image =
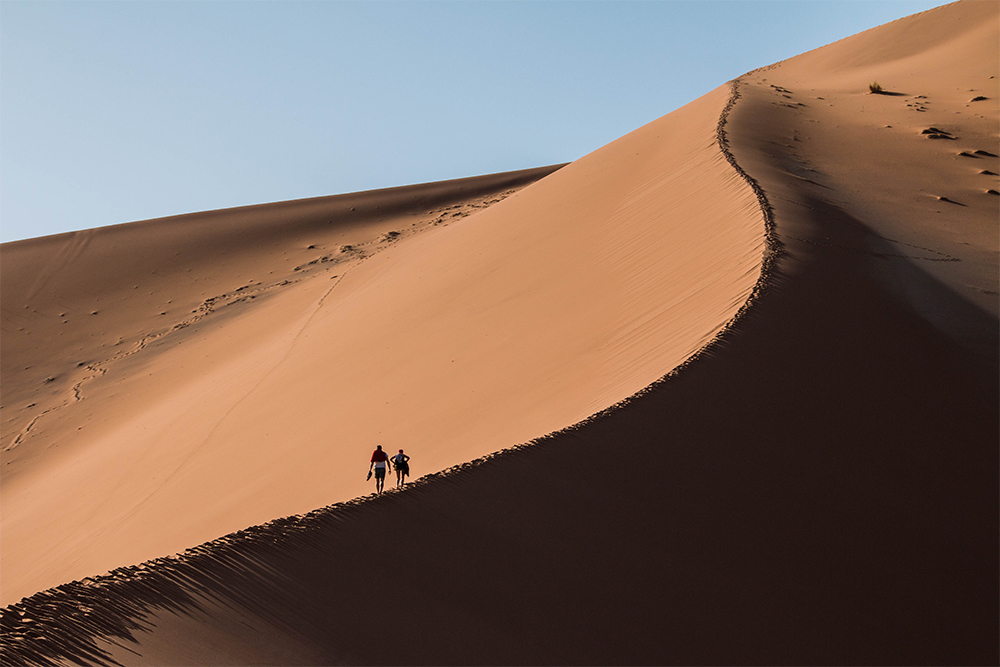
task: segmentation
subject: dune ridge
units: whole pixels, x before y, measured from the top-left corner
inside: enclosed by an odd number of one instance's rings
[[[504,198],[467,216],[453,209],[392,216],[362,228],[320,218],[307,235],[294,228],[238,250],[243,224],[232,218],[202,263],[165,250],[169,279],[154,275],[121,288],[135,305],[115,311],[109,305],[65,318],[38,318],[56,336],[71,329],[116,350],[160,327],[164,318],[183,319],[218,294],[237,302],[134,353],[87,386],[86,397],[50,416],[8,455],[3,488],[2,602],[9,602],[41,589],[187,548],[244,527],[366,494],[364,464],[374,443],[412,451],[416,474],[441,470],[575,423],[648,385],[708,342],[743,305],[758,280],[764,245],[757,200],[717,147],[718,115],[731,93],[725,86]],[[367,245],[349,239],[355,231],[380,234]],[[261,217],[265,228],[281,229],[280,220]]]
[[[769,284],[770,271],[780,251],[780,243],[774,233],[773,213],[763,189],[738,163],[729,146],[726,130],[729,115],[739,98],[740,78],[729,82],[730,94],[716,125],[717,148],[756,196],[765,233],[765,249],[759,276],[748,298],[708,343],[662,377],[632,395],[566,428],[419,478],[403,489],[388,489],[385,496],[364,496],[298,515],[280,518],[215,539],[173,556],[158,558],[137,565],[118,568],[107,574],[72,582],[35,594],[3,609],[0,626],[4,634],[5,657],[13,664],[59,664],[58,660],[118,664],[111,654],[98,645],[97,639],[123,647],[122,642],[135,641],[134,633],[147,628],[144,619],[154,609],[179,610],[201,607],[203,597],[219,593],[212,584],[220,579],[253,577],[265,560],[318,543],[317,536],[335,529],[340,522],[363,517],[369,504],[384,503],[391,496],[414,492],[427,485],[446,484],[454,477],[479,466],[490,465],[597,421],[682,373],[685,368],[722,341]],[[253,594],[248,598],[228,587],[223,594],[239,605],[252,604]],[[25,632],[25,617],[41,628],[41,633]],[[295,658],[317,656],[306,653]],[[281,661],[290,657],[282,653]]]
[[[716,128],[716,144],[742,169],[761,213],[771,210],[764,278],[722,334],[661,380],[573,427],[422,480],[404,492],[347,503],[253,528],[174,558],[37,595],[3,610],[4,647],[16,645],[26,661],[61,656],[126,664],[363,664],[996,664],[998,656],[998,433],[1000,426],[996,289],[997,255],[995,182],[997,106],[971,107],[974,96],[997,100],[998,7],[990,3],[959,2],[895,22],[746,75],[729,87]],[[891,88],[907,85],[900,96],[873,97],[864,89],[874,73]],[[946,130],[962,145],[924,139],[925,125]],[[29,631],[43,623],[50,634]]]

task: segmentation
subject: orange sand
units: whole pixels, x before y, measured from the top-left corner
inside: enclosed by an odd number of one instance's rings
[[[709,341],[744,302],[758,277],[763,239],[755,198],[719,153],[714,143],[718,113],[727,100],[726,87],[588,156],[477,214],[394,241],[359,264],[319,264],[304,281],[282,284],[304,273],[291,270],[312,256],[343,256],[335,250],[343,233],[291,232],[281,245],[261,242],[232,259],[226,281],[202,277],[179,250],[162,269],[131,278],[102,303],[140,294],[150,315],[136,328],[132,308],[90,315],[81,308],[69,316],[109,343],[85,360],[105,374],[83,385],[75,402],[69,384],[92,370],[69,363],[43,373],[67,377],[57,411],[44,415],[10,453],[21,451],[3,487],[3,602],[53,585],[182,549],[240,528],[364,494],[368,458],[375,444],[412,450],[414,472],[433,472],[577,422],[646,386]],[[190,320],[205,298],[258,291],[255,302],[242,302],[217,325],[212,314],[191,326],[147,342],[157,317]],[[40,316],[66,306],[63,293],[54,288],[48,305],[39,294],[23,297]],[[23,340],[68,326],[51,315],[26,329]],[[84,263],[35,260],[84,281],[73,269]],[[132,231],[128,226],[106,233],[105,248]],[[122,359],[108,358],[126,345],[143,349]],[[234,240],[247,232],[236,222],[228,228]],[[50,253],[81,244],[71,236]],[[42,369],[24,375],[38,383]]]

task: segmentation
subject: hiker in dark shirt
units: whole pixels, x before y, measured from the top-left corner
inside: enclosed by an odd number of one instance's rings
[[[397,478],[396,483],[396,488],[401,488],[405,483],[405,478],[409,473],[409,469],[408,462],[410,458],[409,456],[404,454],[403,449],[399,449],[399,451],[392,459],[392,461],[395,466]]]
[[[369,473],[371,473],[373,468],[375,473],[377,494],[381,494],[383,490],[387,469],[390,465],[388,455],[382,449],[382,445],[377,445],[376,449],[372,454]]]

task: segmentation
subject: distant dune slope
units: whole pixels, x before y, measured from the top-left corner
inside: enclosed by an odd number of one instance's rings
[[[622,200],[655,221],[657,206],[715,207],[720,187],[740,197],[736,228],[751,217],[770,249],[750,307],[680,368],[624,404],[530,444],[424,480],[403,492],[327,508],[230,536],[184,554],[35,596],[3,610],[6,656],[98,657],[133,664],[997,664],[1000,627],[998,447],[1000,408],[997,246],[1000,98],[1000,5],[962,1],[897,21],[750,74],[573,165],[478,215],[498,217],[530,200],[538,211],[558,184],[570,199],[658,182],[683,184],[687,195]],[[672,282],[643,295],[644,281],[627,275],[619,284],[630,289],[598,361],[574,348],[579,364],[605,372],[598,395],[646,371],[645,359],[671,360],[654,343],[678,334],[657,322],[657,300],[670,301]],[[400,312],[414,339],[432,336],[407,309],[407,290],[379,292],[395,270],[427,282],[423,264],[437,252],[428,233],[412,238],[413,253],[383,252],[344,279],[352,287],[306,331],[334,330],[340,313],[357,313],[367,295]],[[452,248],[518,247],[517,266],[525,266],[532,245],[505,239],[500,224],[443,229],[440,243]],[[682,122],[689,138],[721,121],[723,132],[682,161],[633,163],[651,143],[670,155],[686,143],[665,129]],[[620,249],[596,236],[610,250],[590,291],[598,301],[616,263],[639,264],[651,242]],[[686,273],[701,279],[744,273],[694,250]],[[487,285],[492,274],[459,262],[453,273]],[[728,244],[718,231],[707,244],[759,251],[759,242]],[[628,223],[632,216],[601,208],[592,214]],[[869,95],[874,79],[893,95]],[[557,262],[552,273],[569,276],[575,269]],[[704,331],[668,344],[707,339]],[[690,313],[707,323],[719,315]]]
[[[79,234],[46,244],[46,262],[3,263],[24,273],[3,302],[13,338],[4,363],[25,363],[11,375],[12,415],[2,499],[3,602],[9,602],[44,588],[189,547],[248,525],[369,493],[364,477],[374,444],[410,451],[416,475],[433,472],[573,424],[647,386],[711,340],[742,306],[759,277],[764,232],[754,194],[727,163],[716,143],[717,118],[729,95],[725,87],[466,217],[455,207],[422,208],[375,193],[358,201],[396,215],[363,257],[348,213],[318,209],[309,223],[281,225],[288,207],[254,208],[254,219],[222,214]],[[99,294],[100,303],[70,310],[67,303],[105,262],[112,275],[85,294]],[[4,252],[29,254],[30,242]]]
[[[224,486],[259,482],[239,479],[219,469],[216,484],[185,497],[167,491],[171,477],[198,451],[205,433],[278,361],[337,276],[391,245],[420,232],[452,224],[556,170],[556,166],[467,179],[177,216],[0,245],[2,412],[2,589],[5,602],[49,581],[65,578],[68,561],[83,559],[153,494],[168,494],[181,521],[196,507],[214,516],[225,512],[212,504],[228,502]],[[170,541],[169,552],[187,538],[167,523],[162,531],[124,537],[134,548],[148,549],[145,539]],[[130,558],[111,549],[103,553],[122,565]],[[272,442],[277,450],[295,443],[279,437]],[[87,569],[111,566],[77,563]],[[315,369],[328,378],[330,369]]]

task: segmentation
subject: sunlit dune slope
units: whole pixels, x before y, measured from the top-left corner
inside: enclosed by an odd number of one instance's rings
[[[996,354],[991,336],[967,321],[966,311],[998,317],[998,244],[1000,124],[1000,94],[997,4],[976,1],[925,12],[918,20],[902,20],[750,74],[745,78],[744,103],[733,118],[746,128],[745,164],[750,172],[769,163],[785,177],[771,187],[799,190],[802,196],[822,200],[871,229],[863,249],[882,257],[884,278],[927,322],[982,354]],[[882,86],[884,94],[870,94],[869,83]],[[831,221],[826,226],[837,230],[841,223]]]
[[[184,241],[206,260],[188,265],[186,246],[177,246],[168,280],[154,266],[138,285],[115,283],[119,294],[149,295],[141,307],[70,314],[65,330],[83,326],[105,344],[100,359],[87,358],[50,401],[58,408],[6,439],[16,458],[3,487],[3,593],[5,603],[48,586],[185,548],[238,528],[364,494],[368,457],[375,443],[412,453],[414,474],[432,472],[570,425],[648,385],[709,341],[744,303],[759,275],[764,234],[756,198],[719,151],[715,130],[729,91],[724,87],[466,218],[435,210],[452,223],[381,241],[359,262],[344,248],[337,222],[282,230],[273,212],[259,211],[261,223],[272,235],[239,254],[238,264],[209,286],[213,263],[246,233],[236,219],[221,233],[207,220]],[[56,265],[67,282],[91,250],[74,239],[64,251],[74,260]],[[51,314],[62,298],[54,289],[45,307],[23,295],[30,308]],[[157,337],[156,318],[172,318],[171,333]],[[70,369],[79,353],[54,347]],[[124,249],[144,272],[140,247]],[[21,414],[40,416],[42,404],[26,409]],[[407,231],[405,215],[389,229]],[[27,372],[36,386],[46,378]],[[119,234],[144,234],[127,226]]]
[[[185,215],[5,244],[0,249],[2,281],[2,474],[3,595],[20,595],[33,575],[19,561],[48,568],[49,579],[116,531],[121,521],[158,492],[199,447],[205,434],[280,358],[337,276],[388,246],[424,230],[452,224],[554,171],[557,166],[414,186]],[[179,518],[226,498],[215,486],[187,498],[171,495]],[[238,480],[218,469],[218,484],[251,485],[258,480]],[[278,452],[293,443],[281,437],[271,443]],[[167,534],[144,529],[147,539],[162,540]],[[144,538],[133,535],[124,539],[138,547]],[[120,563],[128,562],[110,551],[102,552]]]

